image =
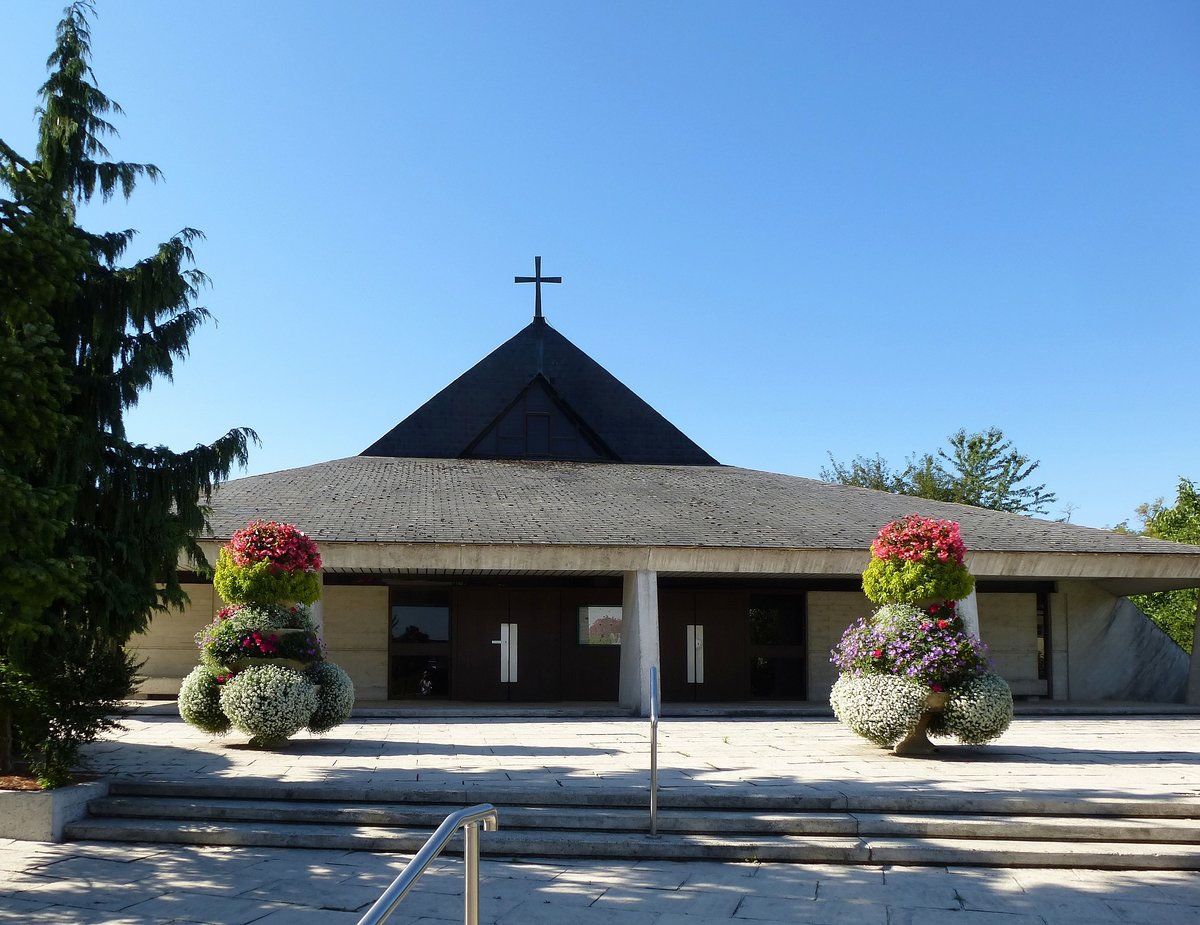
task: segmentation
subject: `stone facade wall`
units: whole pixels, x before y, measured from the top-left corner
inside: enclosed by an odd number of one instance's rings
[[[182,587],[191,600],[184,610],[154,614],[146,633],[133,636],[127,647],[138,660],[145,660],[139,674],[145,679],[137,691],[139,696],[174,697],[178,692],[181,681],[199,662],[199,653],[195,645],[195,635],[211,622],[217,612],[223,605],[211,584],[187,584]]]
[[[829,660],[829,652],[837,643],[845,629],[856,620],[871,613],[875,606],[860,592],[808,592],[807,599],[808,640],[808,700],[814,702],[827,702],[832,687],[837,678],[837,670]]]
[[[388,695],[388,588],[383,586],[352,587],[325,585],[322,599],[323,635],[328,658],[342,667],[352,677],[358,700],[386,700]]]
[[[980,636],[988,646],[996,673],[1006,680],[1016,695],[1049,695],[1046,681],[1038,679],[1037,626],[1037,595],[1033,593],[982,593],[977,595],[980,624]]]
[[[330,659],[345,669],[354,681],[358,699],[381,700],[387,698],[387,662],[388,640],[387,611],[388,592],[386,587],[355,587],[325,586],[319,606],[323,636]],[[207,626],[224,603],[209,584],[188,584],[183,587],[191,600],[184,610],[155,615],[146,633],[133,637],[127,647],[145,663],[140,673],[145,679],[138,692],[139,696],[172,697],[177,694],[181,681],[200,661],[194,641],[195,634]]]

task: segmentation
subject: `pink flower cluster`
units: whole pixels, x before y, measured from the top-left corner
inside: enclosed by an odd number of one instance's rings
[[[258,655],[269,656],[277,653],[279,640],[277,635],[263,636],[258,630],[254,630],[242,640],[241,646],[247,655]]]
[[[912,561],[931,559],[963,565],[966,550],[960,534],[959,526],[956,522],[945,520],[938,521],[915,514],[911,514],[904,518],[889,524],[882,529],[870,548],[874,557],[880,559],[898,559]]]
[[[230,541],[225,547],[235,565],[245,567],[268,559],[279,571],[315,571],[321,567],[321,559],[315,542],[293,525],[259,520],[234,533]]]

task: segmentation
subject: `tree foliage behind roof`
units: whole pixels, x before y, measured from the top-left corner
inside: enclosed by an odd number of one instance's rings
[[[76,206],[97,197],[130,196],[138,179],[160,177],[153,165],[110,161],[102,138],[115,132],[105,115],[121,110],[96,87],[90,65],[89,2],[76,2],[65,11],[49,61],[50,77],[42,86],[37,157],[27,160],[0,140],[0,179],[11,198],[0,199],[0,340],[5,391],[0,414],[6,438],[0,442],[0,535],[11,539],[0,542],[0,667],[10,680],[19,673],[27,687],[70,676],[146,627],[152,612],[186,600],[175,576],[180,554],[200,555],[193,538],[205,532],[205,506],[214,486],[245,460],[253,432],[241,427],[184,453],[129,442],[123,414],[158,377],[171,378],[175,363],[187,355],[189,336],[209,315],[193,302],[206,278],[192,266],[192,244],[202,236],[187,227],[132,264],[120,262],[136,237],[132,231],[91,232],[76,224]],[[123,658],[108,665],[128,689],[131,668]],[[22,743],[45,754],[70,743]],[[119,683],[99,685],[108,692],[119,689]]]
[[[1141,534],[1150,537],[1195,545],[1200,544],[1200,493],[1192,480],[1180,477],[1175,504],[1167,506],[1162,498],[1139,506],[1136,515],[1144,522]],[[1191,653],[1194,643],[1199,591],[1194,588],[1131,596],[1131,600],[1154,622],[1187,652]]]
[[[873,457],[859,456],[847,463],[839,462],[830,455],[830,467],[820,469],[820,476],[823,480],[930,499],[959,503],[995,510],[1023,514],[1047,513],[1058,497],[1043,485],[1025,484],[1040,464],[1016,450],[1000,429],[993,427],[984,432],[968,434],[962,429],[948,437],[948,447],[919,456],[911,456],[902,469],[895,468],[878,454]]]

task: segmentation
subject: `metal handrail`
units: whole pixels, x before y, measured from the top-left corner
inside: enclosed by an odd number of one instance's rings
[[[657,836],[657,810],[658,806],[657,791],[657,732],[660,710],[660,697],[657,666],[650,666],[650,716],[651,738],[650,769],[650,836]]]
[[[378,925],[386,920],[429,865],[441,852],[460,827],[464,829],[464,925],[479,925],[479,826],[481,822],[487,832],[498,829],[498,812],[491,804],[479,804],[453,813],[447,817],[379,898],[356,925]]]

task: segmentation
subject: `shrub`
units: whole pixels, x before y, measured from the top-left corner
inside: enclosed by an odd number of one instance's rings
[[[831,692],[830,702],[836,718],[856,733],[883,747],[889,747],[905,737],[916,725],[928,699],[929,687],[907,678],[883,674],[865,674],[860,676],[841,675],[835,683]]]
[[[966,597],[974,587],[974,579],[965,567],[952,561],[940,561],[934,558],[918,560],[873,558],[863,573],[862,580],[864,594],[874,603],[913,603],[938,600],[958,600]]]
[[[353,682],[347,673],[336,664],[329,662],[322,662],[312,667],[307,673],[309,677],[318,687],[316,708],[308,722],[308,731],[319,734],[326,732],[348,719],[353,708],[355,697]]]
[[[178,703],[180,714],[184,721],[197,728],[214,735],[222,735],[228,732],[232,724],[222,711],[220,702],[221,684],[209,669],[203,666],[197,666],[184,679],[179,692]]]
[[[980,745],[1000,736],[1010,725],[1013,715],[1013,700],[1011,690],[1002,677],[992,673],[985,673],[974,676],[952,691],[944,711],[939,715],[935,714],[929,725],[930,735],[952,736],[963,744]]]
[[[317,572],[279,570],[269,559],[242,566],[236,565],[228,551],[223,547],[219,552],[213,579],[214,587],[222,599],[232,604],[261,603],[284,601],[293,601],[305,605],[314,603],[320,596],[320,578]]]
[[[234,728],[251,737],[251,745],[270,746],[279,744],[306,726],[317,705],[317,687],[301,673],[289,668],[273,665],[247,667],[221,685],[220,706]]]

